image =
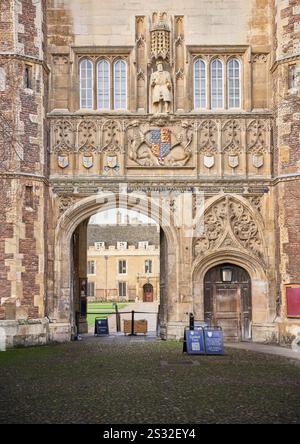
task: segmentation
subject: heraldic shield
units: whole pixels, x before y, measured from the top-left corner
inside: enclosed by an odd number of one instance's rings
[[[264,156],[259,154],[254,154],[252,158],[253,164],[253,166],[259,169],[260,168],[264,165]]]
[[[87,169],[89,169],[93,167],[93,156],[89,155],[84,155],[83,158],[83,166]]]
[[[230,167],[234,169],[235,167],[236,169],[239,165],[239,156],[235,155],[230,155],[228,158],[228,162]]]
[[[215,157],[213,156],[204,156],[204,166],[209,169],[212,169],[210,168],[214,167],[215,163]]]
[[[58,163],[59,167],[63,169],[69,166],[69,156],[66,154],[59,154],[58,157]]]
[[[160,162],[163,162],[166,156],[170,153],[171,149],[171,130],[167,128],[162,128],[164,129],[155,129],[151,130],[150,135],[151,151],[154,156],[157,157]]]

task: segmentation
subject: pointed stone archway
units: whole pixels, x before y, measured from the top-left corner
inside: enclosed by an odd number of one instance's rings
[[[58,335],[60,330],[72,336],[76,322],[75,315],[76,311],[74,294],[77,290],[74,284],[74,259],[73,250],[75,241],[82,252],[86,247],[86,228],[90,217],[96,213],[118,208],[138,209],[143,214],[152,218],[161,228],[161,293],[160,297],[161,303],[160,311],[161,335],[162,339],[172,336],[177,336],[176,323],[178,319],[179,290],[176,270],[178,259],[178,240],[175,228],[169,224],[169,220],[165,219],[160,207],[145,196],[131,194],[129,201],[125,203],[123,196],[110,193],[103,193],[80,200],[69,208],[59,219],[55,232],[55,247],[54,270],[53,297],[49,298],[48,305],[49,317],[56,322],[52,328],[57,332],[52,335]],[[81,269],[78,274],[82,277],[87,274],[85,269]],[[86,259],[81,263],[86,265]],[[151,206],[151,214],[148,213]]]

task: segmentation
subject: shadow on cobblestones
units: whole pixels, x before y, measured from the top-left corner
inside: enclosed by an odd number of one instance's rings
[[[300,423],[300,367],[284,358],[227,348],[225,357],[189,357],[182,354],[182,344],[174,342],[101,340],[92,338],[83,342],[29,349],[21,349],[0,353],[0,423],[99,423],[103,424],[150,423]]]

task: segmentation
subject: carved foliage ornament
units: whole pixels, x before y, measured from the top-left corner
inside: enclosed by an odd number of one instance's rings
[[[97,143],[96,141],[97,135],[97,126],[95,122],[93,121],[88,121],[84,120],[79,124],[78,131],[78,143],[79,151],[96,151],[96,147]]]
[[[74,203],[76,199],[74,197],[70,196],[61,196],[59,200],[59,210],[60,214],[62,214],[70,208]]]
[[[240,124],[238,120],[230,120],[225,125],[224,124],[222,138],[223,136],[223,151],[226,153],[234,155],[240,154],[242,152],[241,139],[241,129]]]
[[[102,142],[101,151],[107,152],[108,151],[111,153],[116,153],[120,151],[121,147],[121,135],[122,133],[120,125],[117,121],[109,120],[107,120],[104,124],[102,128]]]
[[[58,122],[54,125],[53,134],[54,141],[53,146],[53,151],[57,153],[58,152],[72,152],[74,149],[74,131],[71,122],[64,120]]]
[[[225,198],[211,206],[205,214],[204,221],[204,234],[194,242],[194,255],[197,257],[212,251],[222,248],[228,248],[229,244],[236,249],[242,248],[263,260],[263,244],[261,234],[258,227],[258,223],[254,220],[253,216],[247,207],[241,202],[231,197],[223,197]]]
[[[212,155],[217,153],[218,149],[217,143],[218,141],[218,130],[217,126],[215,122],[211,120],[206,120],[199,126],[199,152],[208,155],[206,154]]]
[[[248,153],[260,155],[267,151],[266,132],[266,123],[262,120],[254,120],[248,125],[247,132],[247,149]]]

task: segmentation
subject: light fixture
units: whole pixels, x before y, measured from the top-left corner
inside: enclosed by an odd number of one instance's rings
[[[232,282],[233,272],[232,268],[227,267],[223,267],[225,268],[222,268],[222,281],[227,283],[231,283]]]

